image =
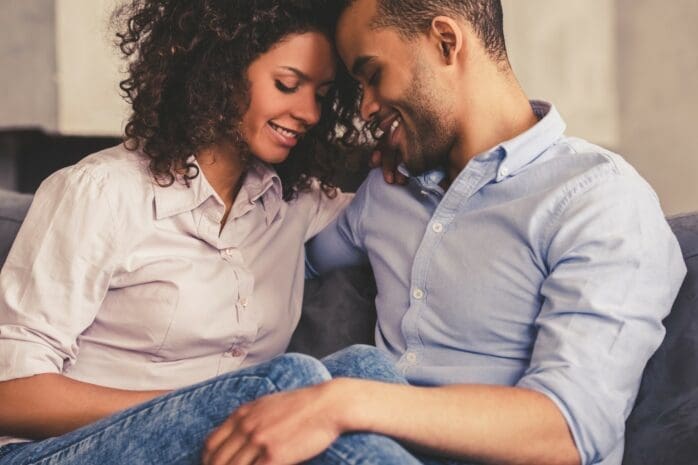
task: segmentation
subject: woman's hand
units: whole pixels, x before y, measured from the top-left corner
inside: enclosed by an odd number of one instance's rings
[[[330,446],[342,432],[340,417],[342,405],[347,403],[334,390],[336,383],[330,382],[294,391],[278,393],[263,397],[239,408],[217,429],[206,439],[202,460],[203,465],[289,465],[303,462],[317,456]]]

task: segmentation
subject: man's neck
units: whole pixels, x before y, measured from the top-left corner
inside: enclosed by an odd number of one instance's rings
[[[459,174],[472,159],[486,151],[494,148],[500,144],[521,134],[535,125],[538,121],[525,94],[513,77],[506,77],[501,74],[482,81],[490,84],[483,86],[479,86],[471,92],[466,91],[467,97],[458,101],[466,102],[459,116],[458,138],[449,156],[449,165],[447,169],[447,179],[449,183]]]

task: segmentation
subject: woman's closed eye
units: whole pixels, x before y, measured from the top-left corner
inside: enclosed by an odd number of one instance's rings
[[[300,87],[299,84],[291,84],[285,83],[279,80],[275,80],[275,85],[277,89],[283,93],[288,94],[292,94],[298,91],[299,87]]]

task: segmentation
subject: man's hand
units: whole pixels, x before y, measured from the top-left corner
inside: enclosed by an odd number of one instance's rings
[[[390,184],[396,183],[400,185],[405,185],[408,179],[396,169],[402,160],[402,156],[399,149],[391,147],[387,140],[387,137],[383,136],[379,141],[371,155],[370,164],[371,168],[382,167],[383,175],[386,182]]]
[[[290,392],[279,393],[263,397],[240,408],[206,439],[202,461],[203,465],[289,465],[299,463],[310,459],[321,453],[333,443],[341,433],[337,413],[343,402],[335,399],[331,391],[332,382],[322,384]]]

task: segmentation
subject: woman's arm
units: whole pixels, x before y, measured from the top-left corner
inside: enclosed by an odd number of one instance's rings
[[[118,260],[123,232],[117,218],[122,218],[112,191],[119,189],[102,176],[95,177],[84,167],[79,165],[57,172],[44,182],[39,189],[0,275],[0,435],[33,438],[43,438],[64,433],[156,396],[157,392],[132,392],[110,389],[75,381],[61,375],[65,367],[75,363],[79,352],[78,338],[94,321],[112,279],[112,272]]]
[[[120,411],[144,402],[166,393],[168,391],[130,391],[108,388],[73,380],[63,375],[50,373],[0,382],[0,434],[31,439],[41,439],[61,435],[74,430]]]

